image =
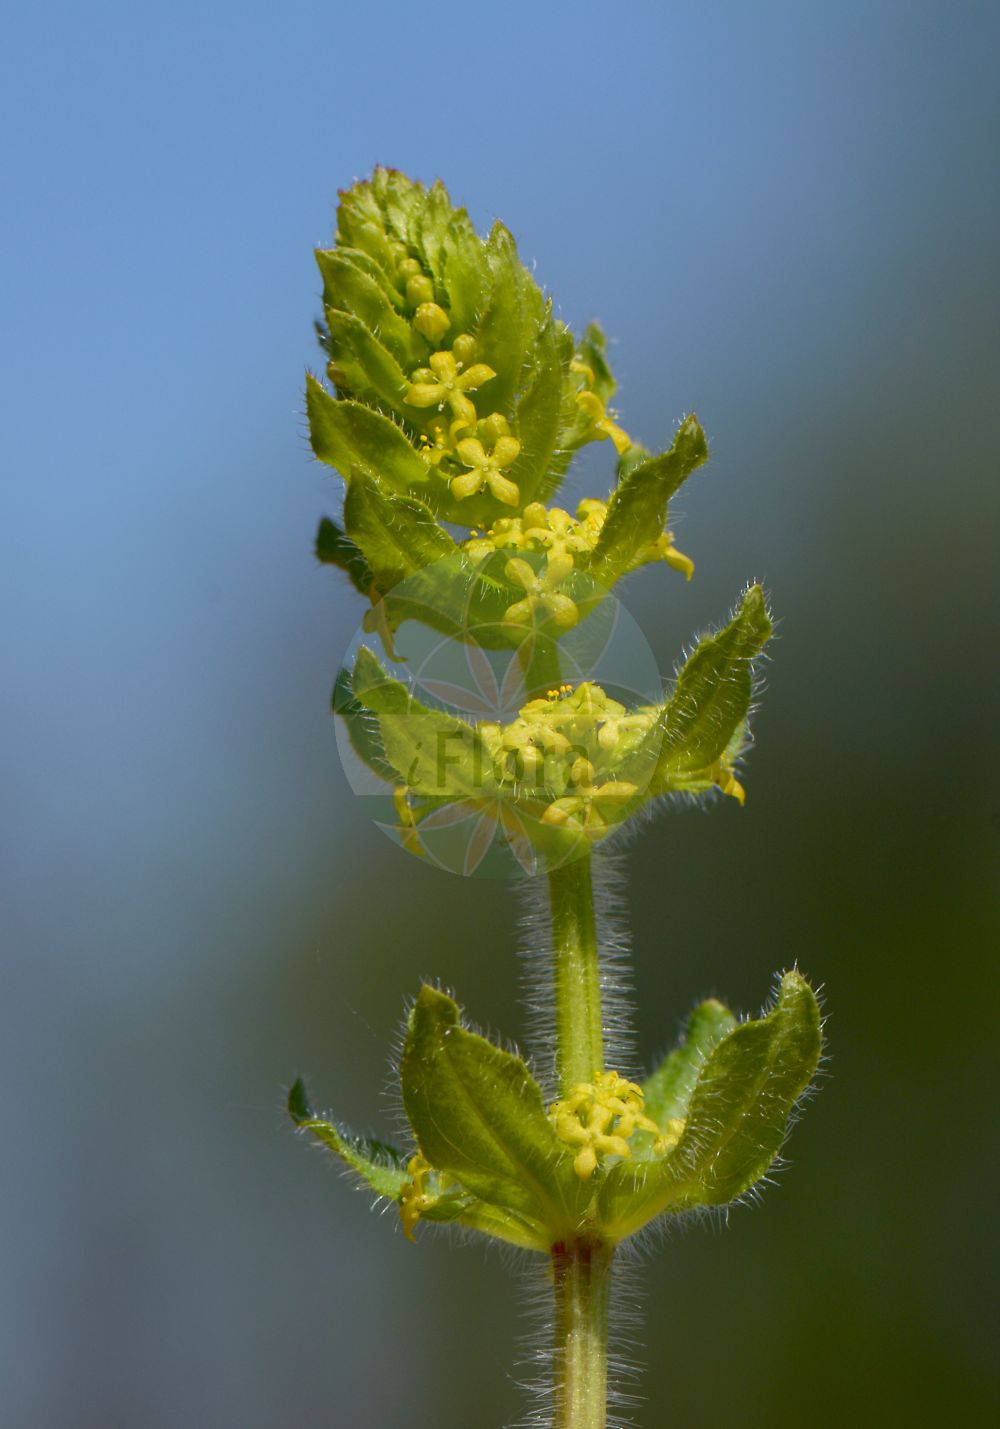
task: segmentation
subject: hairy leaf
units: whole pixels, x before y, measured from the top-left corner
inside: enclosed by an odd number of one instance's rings
[[[669,1054],[643,1085],[646,1114],[663,1129],[669,1120],[685,1116],[692,1091],[706,1058],[722,1038],[738,1026],[736,1017],[719,1001],[712,999],[702,1003],[691,1014],[681,1044]]]
[[[752,697],[751,660],[761,652],[773,629],[761,587],[754,585],[747,590],[732,620],[724,629],[701,640],[681,670],[672,695],[660,720],[663,744],[652,787],[654,794],[684,786],[683,776],[695,774],[711,766],[724,754],[743,727]]]
[[[487,307],[477,329],[478,359],[489,364],[497,374],[488,387],[487,401],[492,410],[508,412],[521,387],[526,371],[535,371],[535,345],[546,316],[546,305],[540,289],[519,259],[514,238],[502,224],[496,223],[486,243],[486,256],[490,278],[490,294]]]
[[[450,224],[454,213],[448,193],[439,179],[427,190],[412,226],[412,238],[419,250],[425,264],[439,281],[442,276],[445,245]]]
[[[350,400],[334,398],[316,378],[310,375],[307,379],[306,401],[312,447],[318,459],[337,469],[348,480],[356,471],[374,477],[399,494],[406,494],[426,487],[429,479],[427,466],[404,434],[394,422],[368,407]]]
[[[553,1240],[561,1228],[574,1225],[579,1192],[571,1164],[545,1115],[541,1091],[522,1060],[461,1027],[458,1006],[445,995],[425,985],[411,1013],[401,1066],[404,1106],[425,1158],[436,1168],[453,1176],[481,1200],[513,1211]]]
[[[401,410],[409,383],[397,360],[360,319],[349,313],[333,309],[326,309],[331,374],[338,387],[369,403],[384,404],[395,410]]]
[[[577,347],[575,355],[578,361],[586,365],[593,375],[593,384],[591,388],[602,402],[607,403],[615,393],[617,385],[607,359],[607,339],[599,323],[591,321]]]
[[[371,569],[361,550],[341,529],[337,524],[328,518],[323,518],[318,529],[315,546],[316,557],[321,563],[333,565],[345,571],[357,591],[368,596],[373,578]]]
[[[342,311],[354,315],[388,350],[406,371],[425,360],[429,347],[408,321],[396,311],[383,285],[361,267],[348,255],[335,250],[319,250],[316,255],[324,283],[324,303],[328,311]]]
[[[317,1141],[331,1151],[363,1182],[377,1194],[395,1201],[408,1178],[401,1153],[386,1144],[354,1135],[328,1119],[316,1116],[310,1107],[304,1083],[298,1078],[288,1094],[288,1111],[297,1128],[312,1135]]]
[[[669,499],[691,473],[707,460],[708,448],[704,433],[693,414],[683,422],[669,451],[628,470],[613,493],[607,517],[591,560],[590,571],[608,589],[639,562],[644,549],[663,533]]]
[[[821,1051],[822,1038],[818,1005],[809,984],[796,972],[785,973],[776,1005],[764,1018],[740,1024],[717,1044],[703,1065],[689,1100],[685,1129],[676,1147],[660,1162],[622,1162],[609,1173],[599,1194],[599,1213],[610,1234],[619,1238],[632,1234],[661,1212],[727,1204],[747,1191],[765,1175],[783,1145],[793,1107],[814,1076]]]
[[[568,352],[561,327],[550,318],[539,335],[533,359],[534,373],[516,407],[514,428],[521,443],[521,451],[509,474],[519,487],[521,508],[550,488],[558,461],[563,417],[564,396],[568,375]]]
[[[546,1252],[550,1246],[550,1238],[532,1220],[507,1208],[492,1204],[464,1191],[443,1193],[434,1203],[421,1211],[420,1219],[427,1222],[456,1224],[525,1249]]]
[[[454,212],[443,238],[440,275],[447,291],[447,301],[455,334],[472,332],[485,300],[489,278],[489,270],[483,245],[464,208]]]
[[[492,765],[477,732],[466,722],[421,704],[400,681],[390,678],[375,656],[363,646],[358,653],[353,676],[353,695],[377,717],[385,754],[402,782],[414,793],[430,797],[481,798],[493,787]]]
[[[395,494],[375,479],[356,473],[349,483],[344,506],[344,519],[348,536],[359,547],[373,572],[379,590],[384,592],[435,563],[457,555],[458,549],[455,542],[435,520],[428,508],[418,501]]]
[[[340,670],[335,683],[331,702],[333,711],[345,721],[351,747],[364,764],[375,774],[390,783],[397,783],[400,776],[386,755],[377,716],[357,699],[353,687],[352,672],[345,667]]]

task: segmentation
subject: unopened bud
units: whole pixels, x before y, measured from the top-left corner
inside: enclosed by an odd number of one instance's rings
[[[421,273],[408,278],[406,285],[406,294],[407,300],[412,306],[432,302],[434,295],[434,288],[431,279]]]
[[[452,346],[452,352],[457,362],[464,366],[471,362],[475,358],[477,349],[475,338],[468,334],[460,334],[455,339]]]
[[[450,325],[450,320],[445,310],[433,301],[420,302],[413,319],[413,325],[431,344],[437,344],[447,331]]]

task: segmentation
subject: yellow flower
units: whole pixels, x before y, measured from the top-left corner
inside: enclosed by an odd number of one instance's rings
[[[562,556],[567,554],[571,557],[589,551],[593,544],[579,523],[564,509],[557,507],[548,509],[540,502],[532,502],[524,511],[522,518],[522,531],[526,541],[549,551],[550,555]]]
[[[588,390],[576,393],[576,401],[592,419],[594,428],[602,438],[611,438],[619,455],[624,454],[632,444],[630,436],[609,417],[604,404],[594,392]]]
[[[660,1155],[666,1146],[659,1127],[644,1113],[644,1096],[641,1088],[612,1070],[601,1073],[595,1082],[575,1084],[566,1097],[554,1103],[548,1114],[559,1138],[577,1151],[573,1167],[581,1180],[589,1180],[603,1156],[631,1157],[630,1139],[636,1131],[645,1131],[655,1136],[653,1151]]]
[[[476,363],[462,371],[463,364],[452,352],[441,351],[431,354],[428,360],[428,369],[419,369],[412,374],[412,380],[404,398],[409,405],[420,408],[437,407],[440,411],[446,403],[464,428],[474,426],[477,419],[475,407],[466,394],[476,389],[496,376],[495,371],[484,363]]]
[[[690,558],[675,548],[673,544],[674,538],[672,532],[664,531],[656,541],[652,542],[638,553],[637,561],[648,562],[663,560],[674,569],[680,571],[689,582],[694,575],[695,566]]]
[[[456,499],[462,500],[481,491],[485,486],[496,499],[508,505],[516,506],[520,498],[519,486],[502,473],[517,459],[521,448],[519,440],[509,435],[498,435],[488,454],[479,438],[468,437],[457,442],[457,456],[469,470],[451,480],[451,490]]]
[[[573,558],[567,554],[550,557],[540,575],[529,562],[521,558],[513,558],[506,563],[505,572],[508,579],[525,590],[525,597],[511,605],[505,612],[504,621],[514,624],[528,624],[534,621],[539,607],[545,610],[554,623],[567,630],[579,621],[579,608],[568,596],[559,593],[557,589],[573,570]]]
[[[589,839],[595,840],[607,835],[610,815],[612,823],[620,821],[622,806],[639,792],[637,784],[625,781],[610,781],[598,786],[582,782],[576,793],[556,799],[545,811],[541,822],[584,834]]]

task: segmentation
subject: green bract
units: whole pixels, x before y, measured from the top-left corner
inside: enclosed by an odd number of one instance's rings
[[[418,1220],[451,1221],[530,1250],[546,1251],[573,1238],[595,1237],[614,1245],[662,1215],[724,1205],[741,1197],[767,1174],[781,1148],[795,1104],[814,1077],[821,1049],[820,1013],[812,989],[797,972],[787,972],[772,1009],[761,1019],[740,1022],[718,1002],[706,1002],[692,1014],[685,1039],[640,1089],[611,1073],[546,1107],[542,1090],[525,1061],[464,1027],[455,1001],[429,985],[422,988],[409,1018],[400,1074],[404,1104],[419,1151],[408,1157],[378,1143],[365,1142],[310,1111],[301,1082],[294,1085],[288,1104],[295,1122],[338,1156],[371,1191],[398,1204],[408,1231]],[[593,1132],[593,1108],[616,1107],[609,1131]]]

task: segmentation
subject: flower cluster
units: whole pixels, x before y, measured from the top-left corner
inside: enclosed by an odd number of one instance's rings
[[[478,563],[499,551],[544,551],[550,560],[569,558],[569,568],[578,562],[585,568],[598,543],[608,515],[609,502],[595,498],[585,498],[578,503],[575,516],[558,506],[547,507],[541,502],[531,503],[519,517],[498,518],[483,534],[474,529],[462,549]],[[694,573],[694,561],[675,548],[673,532],[664,531],[636,552],[635,566],[661,560],[690,579]]]
[[[644,1092],[640,1086],[624,1078],[616,1071],[606,1070],[593,1082],[574,1084],[566,1097],[557,1100],[550,1109],[549,1117],[560,1140],[575,1150],[574,1172],[584,1182],[593,1175],[599,1163],[610,1157],[629,1159],[632,1154],[632,1139],[638,1131],[648,1133],[652,1138],[652,1154],[659,1157],[679,1141],[684,1125],[683,1119],[673,1119],[665,1132],[644,1113]]]
[[[395,826],[402,844],[413,852],[422,852],[426,835],[465,816],[445,809],[476,811],[495,823],[495,834],[509,845],[523,868],[534,862],[524,857],[524,845],[532,845],[542,858],[557,863],[580,857],[652,801],[670,794],[698,795],[714,789],[743,803],[745,793],[734,771],[746,742],[746,718],[753,687],[749,666],[771,631],[760,588],[751,586],[730,623],[717,634],[704,637],[681,669],[670,695],[659,704],[625,703],[593,681],[567,682],[525,702],[512,719],[472,721],[420,701],[404,683],[390,675],[371,652],[362,646],[352,673],[342,676],[341,712],[355,728],[355,748],[370,766],[394,785]]]
[[[513,560],[489,572],[489,585],[507,587],[502,619],[514,644],[541,618],[566,631],[580,615],[563,585],[570,567],[589,572],[604,590],[640,565],[661,560],[690,578],[694,564],[675,548],[666,524],[668,498],[708,454],[703,434],[693,417],[683,424],[671,452],[653,458],[627,435],[608,404],[615,389],[601,330],[593,323],[579,341],[556,317],[501,224],[482,240],[439,183],[427,189],[398,173],[378,168],[373,177],[341,194],[335,245],[316,253],[323,280],[324,320],[321,330],[331,390],[311,377],[306,390],[313,451],[345,477],[344,527],[325,520],[316,550],[322,559],[342,567],[374,604],[385,603],[374,624],[389,636],[400,619],[415,617],[391,597],[401,579],[450,556],[466,559],[469,583],[484,575],[484,560],[497,552],[542,554],[533,571]],[[618,484],[609,497],[582,500],[575,515],[548,503],[576,450],[600,439],[610,441],[618,457]],[[468,528],[470,535],[457,542],[438,521]]]
[[[621,818],[622,811],[640,792],[640,780],[651,775],[656,747],[649,745],[644,770],[637,766],[630,768],[631,780],[613,777],[629,756],[638,752],[657,722],[659,711],[649,707],[630,713],[594,682],[585,682],[574,688],[566,685],[526,704],[507,726],[483,721],[477,730],[493,761],[493,772],[499,782],[512,784],[521,794],[541,794],[549,798],[541,818],[546,825],[571,829],[593,841],[605,835]]]
[[[746,1192],[769,1168],[783,1140],[790,1112],[814,1073],[821,1046],[820,1012],[810,987],[796,971],[784,975],[774,1005],[762,1018],[743,1021],[713,999],[693,1010],[683,1040],[640,1085],[609,1069],[570,1087],[546,1109],[542,1089],[524,1060],[464,1027],[458,1006],[439,990],[424,985],[410,1013],[400,1066],[403,1100],[418,1148],[409,1158],[382,1143],[365,1141],[311,1110],[301,1081],[292,1087],[288,1105],[295,1124],[333,1152],[370,1191],[396,1204],[408,1239],[419,1222],[452,1223],[539,1253],[583,1233],[615,1245],[662,1215],[729,1203]]]

